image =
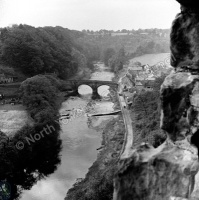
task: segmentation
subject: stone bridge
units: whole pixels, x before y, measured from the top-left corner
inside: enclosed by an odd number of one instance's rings
[[[94,99],[100,98],[100,96],[98,92],[98,88],[105,85],[110,87],[114,90],[117,90],[118,88],[118,83],[116,83],[111,81],[107,81],[91,80],[67,80],[69,81],[65,81],[67,85],[68,86],[73,90],[75,94],[79,94],[78,91],[79,86],[84,85],[86,85],[92,88],[93,92],[92,97]]]

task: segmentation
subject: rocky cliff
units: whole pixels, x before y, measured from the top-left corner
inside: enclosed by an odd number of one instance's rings
[[[114,183],[115,187],[114,194],[114,200],[199,200],[199,173],[198,153],[199,141],[199,41],[199,10],[195,0],[177,0],[181,5],[181,13],[177,15],[172,25],[171,38],[171,64],[176,70],[167,77],[161,87],[161,128],[167,132],[167,141],[156,149],[145,143],[132,150],[129,157],[119,161],[119,169],[115,177]]]

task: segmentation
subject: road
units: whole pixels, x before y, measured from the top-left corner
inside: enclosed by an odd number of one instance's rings
[[[124,159],[130,156],[131,152],[132,152],[133,136],[133,130],[131,116],[130,118],[130,113],[126,104],[124,97],[119,95],[120,92],[121,95],[121,90],[120,90],[118,94],[119,104],[120,102],[121,111],[122,113],[125,126],[125,136],[124,140],[123,149],[122,148],[120,159]]]

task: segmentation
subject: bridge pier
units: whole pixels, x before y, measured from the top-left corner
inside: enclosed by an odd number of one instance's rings
[[[92,98],[93,100],[97,99],[101,99],[101,97],[98,93],[98,87],[96,86],[92,86],[93,91]]]
[[[70,94],[76,96],[80,96],[80,95],[78,91],[78,87],[74,87],[72,88],[73,92]]]

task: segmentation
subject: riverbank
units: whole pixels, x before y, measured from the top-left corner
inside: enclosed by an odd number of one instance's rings
[[[88,199],[88,200],[92,199],[99,200],[103,199],[112,200],[113,196],[113,181],[114,175],[117,170],[117,164],[123,144],[124,136],[124,125],[123,120],[120,114],[118,117],[110,121],[105,128],[102,134],[102,139],[100,150],[98,154],[97,159],[89,169],[88,173],[86,175],[85,179],[82,179],[75,183],[71,189],[68,192],[65,200],[83,200]]]
[[[73,186],[68,192],[65,200],[84,200],[86,199],[91,200],[95,199],[96,200],[101,200],[103,199],[112,200],[113,196],[113,181],[114,175],[117,170],[117,163],[119,159],[123,145],[125,133],[125,127],[123,117],[120,113],[117,117],[109,121],[105,127],[102,133],[102,138],[101,147],[98,148],[99,152],[96,160],[90,168],[84,179],[77,179],[77,182]],[[113,109],[115,110],[120,109],[120,106],[117,95],[117,91],[109,89],[110,93],[109,94],[111,102],[114,104]],[[112,80],[118,82],[121,76],[125,75],[125,70],[118,73]]]

